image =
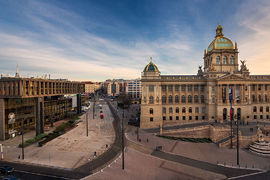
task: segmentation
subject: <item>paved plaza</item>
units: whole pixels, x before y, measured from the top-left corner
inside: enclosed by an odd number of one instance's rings
[[[113,142],[115,137],[115,133],[113,129],[112,123],[113,119],[110,111],[107,105],[103,101],[103,108],[104,118],[102,121],[100,118],[100,110],[97,106],[95,112],[95,117],[93,120],[92,109],[90,107],[89,118],[89,133],[87,138],[86,133],[86,123],[85,119],[86,113],[79,118],[83,121],[78,123],[76,127],[64,134],[49,142],[42,147],[38,147],[36,143],[25,148],[25,160],[19,160],[18,157],[21,153],[21,148],[17,148],[18,143],[20,143],[20,135],[15,139],[2,142],[4,145],[4,155],[5,160],[10,161],[22,161],[24,162],[42,165],[71,169],[78,167],[83,164],[95,158],[94,153],[98,156],[104,152]],[[26,139],[34,136],[34,132],[30,132],[25,135]],[[108,146],[106,149],[106,144]]]

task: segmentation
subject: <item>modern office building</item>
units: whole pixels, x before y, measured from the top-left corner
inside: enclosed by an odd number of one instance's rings
[[[18,71],[14,77],[1,77],[0,82],[0,140],[4,140],[15,135],[20,131],[22,127],[28,128],[26,127],[34,126],[36,130],[37,135],[44,132],[44,122],[50,122],[65,117],[68,110],[71,109],[71,99],[65,97],[66,94],[77,94],[77,112],[81,113],[81,94],[84,94],[84,83],[70,81],[58,79],[58,80],[35,78],[24,78],[20,77]]]
[[[127,94],[128,94],[132,101],[136,102],[137,104],[140,101],[141,97],[141,80],[139,79],[136,79],[132,80],[126,80],[125,87],[126,85],[125,89]]]
[[[239,114],[241,121],[245,121],[264,120],[269,121],[270,111],[269,113],[270,75],[251,75],[244,61],[240,61],[241,65],[239,66],[237,43],[233,44],[231,40],[223,35],[223,29],[221,25],[218,25],[215,38],[204,52],[204,66],[199,68],[197,75],[161,75],[157,66],[153,63],[151,58],[150,63],[144,67],[141,79],[142,85],[141,117],[140,126],[143,128],[150,128],[196,121],[214,121],[223,122],[229,120],[230,105],[229,96],[229,87],[232,87],[233,93],[232,108],[233,106],[233,114]]]

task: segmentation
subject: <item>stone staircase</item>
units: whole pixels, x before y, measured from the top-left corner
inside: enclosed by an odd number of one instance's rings
[[[217,142],[216,143],[218,147],[229,147],[231,142],[231,136],[227,136],[229,137],[226,137],[222,139]],[[233,135],[232,141],[233,143],[233,147],[236,143],[237,139],[235,135]]]

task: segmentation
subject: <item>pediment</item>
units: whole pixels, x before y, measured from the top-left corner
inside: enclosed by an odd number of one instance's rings
[[[225,81],[229,81],[233,80],[238,81],[244,81],[248,79],[246,78],[238,75],[232,74],[228,74],[230,75],[225,75],[221,77],[220,77],[216,80]]]

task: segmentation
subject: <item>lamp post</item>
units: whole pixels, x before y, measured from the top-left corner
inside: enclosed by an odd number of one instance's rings
[[[125,105],[123,105],[123,111],[122,116],[123,114],[122,121],[122,168],[124,171],[124,126],[123,122],[124,118],[124,111]]]
[[[233,95],[232,86],[230,85],[229,89],[229,93],[230,107],[230,113],[231,127],[231,149],[233,145],[233,144],[232,140],[233,136],[232,121],[233,119],[232,110],[232,101],[233,97],[232,99]]]
[[[22,136],[22,158],[24,161],[24,129],[23,125],[24,123],[24,119],[22,122],[22,132],[21,130]]]
[[[89,109],[87,109],[86,114],[86,135],[88,138],[88,115]]]
[[[237,112],[237,164],[239,167],[239,126],[240,114],[240,110],[238,107]]]

